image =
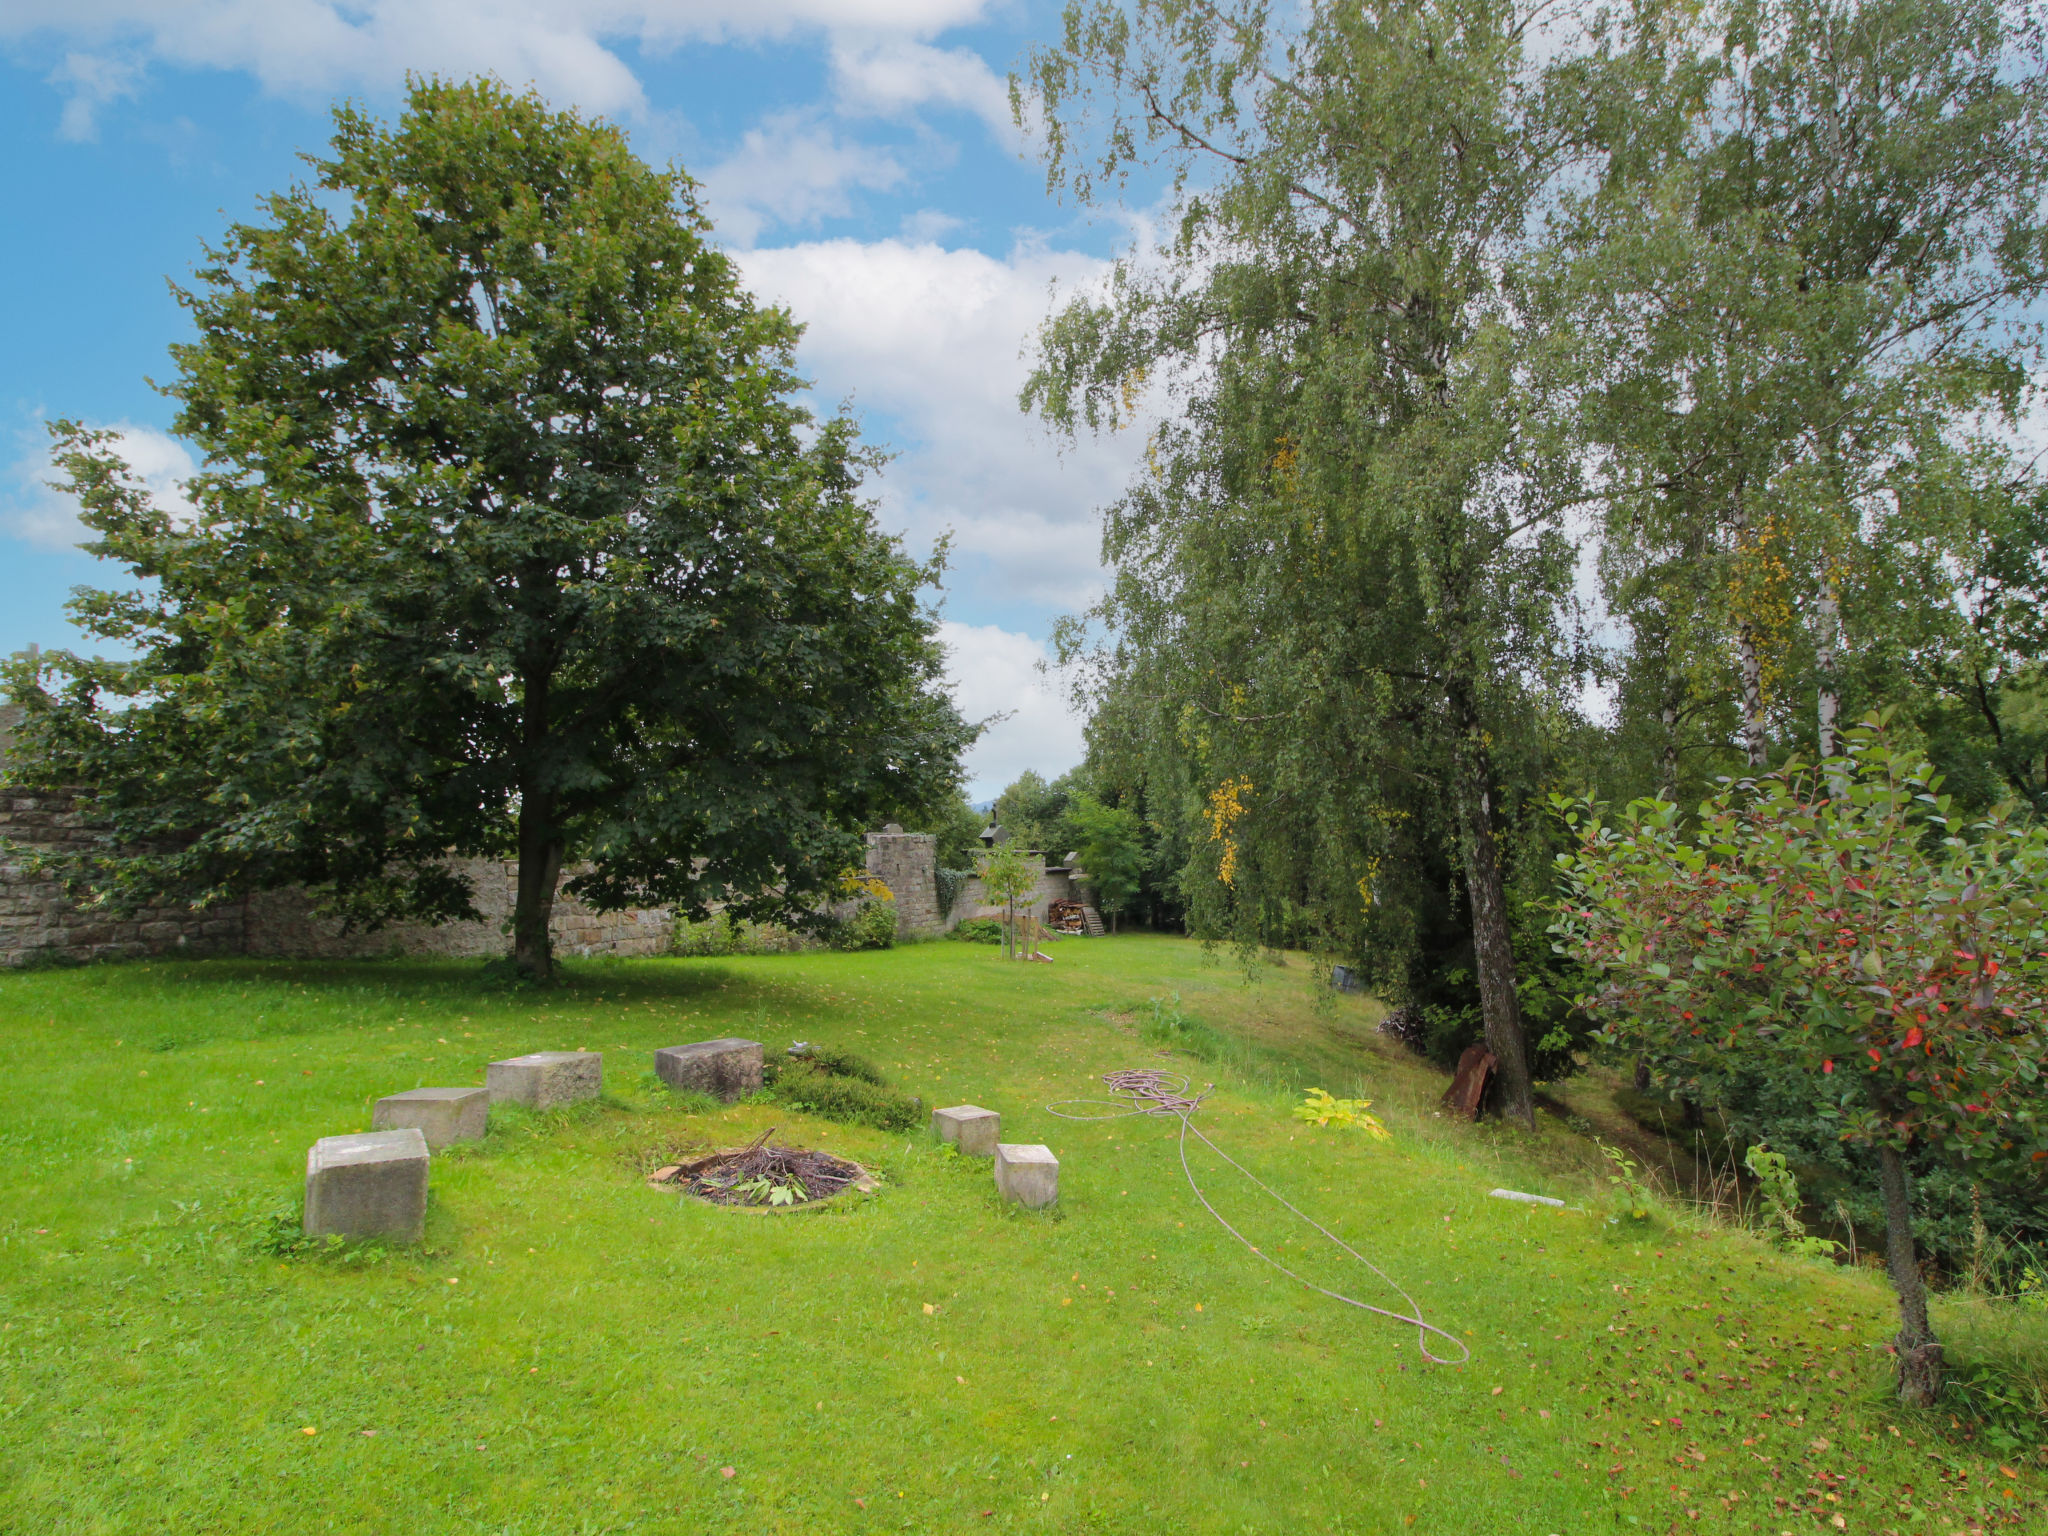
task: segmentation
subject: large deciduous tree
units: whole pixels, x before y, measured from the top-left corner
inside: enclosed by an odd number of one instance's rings
[[[811,912],[862,859],[862,828],[952,794],[968,729],[936,685],[942,658],[920,588],[937,574],[879,532],[857,489],[869,461],[847,420],[814,421],[793,398],[795,323],[746,295],[728,258],[711,245],[688,177],[644,165],[617,130],[486,83],[417,82],[394,129],[345,108],[312,182],[269,197],[260,222],[233,226],[181,296],[198,336],[175,348],[176,429],[205,452],[186,518],[154,506],[101,434],[61,425],[58,451],[102,555],[126,563],[141,586],[80,595],[78,621],[128,654],[112,661],[53,655],[8,677],[27,714],[13,763],[18,779],[77,788],[109,839],[65,873],[103,903],[208,901],[295,883],[357,922],[471,915],[471,894],[447,854],[517,857],[512,949],[520,968],[546,976],[557,878],[599,907],[668,902],[697,917],[715,900],[744,917]]]
[[[1980,541],[1967,484],[1982,478],[1962,438],[1985,417],[2015,417],[2040,340],[2030,307],[2048,283],[2048,64],[2039,9],[2003,0],[1726,0],[1704,7],[1639,6],[1617,28],[1635,67],[1609,74],[1604,120],[1626,170],[1581,202],[1560,263],[1586,343],[1573,358],[1604,518],[1608,597],[1634,633],[1635,710],[1655,713],[1668,795],[1682,750],[1710,747],[1696,784],[1711,776],[1732,699],[1741,760],[1758,771],[1786,748],[1832,756],[1845,710],[1898,701],[1901,653],[1960,649],[1950,575]],[[1943,675],[1967,687],[1983,670],[1965,665]]]
[[[1172,174],[1171,234],[1160,250],[1120,264],[1105,293],[1074,300],[1048,323],[1026,401],[1064,430],[1122,425],[1149,388],[1168,408],[1138,480],[1108,514],[1104,549],[1117,581],[1096,614],[1110,633],[1091,676],[1098,705],[1145,721],[1135,732],[1174,758],[1198,830],[1184,883],[1196,920],[1246,937],[1351,946],[1417,875],[1421,844],[1447,842],[1469,910],[1479,1003],[1511,1117],[1534,1120],[1504,856],[1503,755],[1533,756],[1568,713],[1577,659],[1569,622],[1571,554],[1560,523],[1576,469],[1532,388],[1531,356],[1553,345],[1513,281],[1540,241],[1544,209],[1568,171],[1588,171],[1587,134],[1573,116],[1585,60],[1543,63],[1528,42],[1543,7],[1460,0],[1307,4],[1283,26],[1260,0],[1097,0],[1069,7],[1063,41],[1033,57],[1028,98],[1047,126],[1052,179],[1092,199],[1156,160]]]

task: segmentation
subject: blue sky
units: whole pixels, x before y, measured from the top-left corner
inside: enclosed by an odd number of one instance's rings
[[[0,284],[15,297],[0,333],[0,650],[79,644],[62,611],[71,586],[119,577],[77,551],[70,506],[47,488],[43,422],[63,415],[124,430],[133,463],[171,498],[190,456],[163,432],[171,413],[146,380],[169,377],[168,345],[186,330],[167,283],[187,276],[205,242],[303,172],[297,154],[325,143],[330,105],[345,96],[389,117],[408,71],[497,77],[619,121],[650,160],[678,159],[704,183],[708,210],[760,296],[786,303],[809,328],[801,356],[824,408],[850,398],[872,438],[898,453],[877,489],[885,523],[921,550],[950,528],[956,553],[944,610],[957,696],[973,716],[1012,710],[969,760],[977,799],[1029,766],[1054,775],[1080,758],[1079,726],[1033,669],[1052,619],[1087,604],[1099,589],[1097,508],[1117,492],[1135,455],[1131,437],[1063,446],[1015,409],[1031,333],[1054,291],[1092,282],[1135,227],[1122,216],[1086,217],[1046,195],[1042,167],[1009,119],[1002,81],[1034,40],[1054,35],[1057,5],[990,0],[346,0],[7,0],[0,8],[0,197],[15,233],[0,245]]]

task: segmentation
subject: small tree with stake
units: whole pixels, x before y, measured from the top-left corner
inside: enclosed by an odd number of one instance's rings
[[[1028,897],[1036,887],[1037,873],[1031,866],[1018,842],[1013,839],[998,843],[981,857],[979,873],[985,891],[992,899],[1003,903],[1005,911],[1005,956],[1018,959],[1018,944],[1016,903],[1020,897]]]
[[[5,675],[27,715],[9,764],[21,783],[80,790],[82,809],[109,829],[106,846],[57,861],[77,892],[108,908],[222,900],[282,884],[307,886],[324,907],[361,924],[477,915],[449,853],[517,859],[513,958],[532,977],[548,976],[557,879],[602,910],[639,904],[810,923],[863,852],[862,829],[951,794],[970,730],[937,686],[943,658],[921,589],[938,574],[880,531],[857,489],[870,459],[845,419],[817,423],[797,401],[792,318],[754,303],[708,235],[688,176],[640,162],[618,131],[491,84],[420,81],[395,129],[344,108],[315,182],[268,198],[262,222],[233,226],[181,297],[198,335],[175,348],[177,429],[205,452],[188,522],[156,508],[103,435],[60,422],[57,454],[103,554],[139,577],[135,591],[82,593],[72,611],[123,659],[51,655]]]
[[[1814,1115],[1879,1152],[1889,1271],[1903,1319],[1897,1345],[1901,1399],[1930,1406],[1942,1390],[1943,1364],[1918,1263],[1904,1153],[1920,1145],[1991,1172],[2048,1160],[2041,1077],[2048,1068],[2048,828],[1994,820],[1964,829],[1948,821],[1950,803],[1926,764],[1896,756],[1873,725],[1853,732],[1847,756],[1730,785],[1703,806],[1697,826],[1686,832],[1671,802],[1638,800],[1612,825],[1595,804],[1560,802],[1578,845],[1559,859],[1567,890],[1555,931],[1564,950],[1604,974],[1605,986],[1584,1004],[1600,1011],[1608,1041],[1683,1062],[1705,1096],[1732,1070],[1763,1064],[1810,1089]]]

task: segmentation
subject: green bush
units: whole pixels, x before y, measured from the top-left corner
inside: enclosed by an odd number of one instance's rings
[[[830,1075],[859,1080],[877,1086],[887,1086],[886,1079],[873,1063],[851,1051],[828,1046],[813,1046],[802,1056],[796,1059],[806,1061]]]
[[[949,932],[948,937],[959,941],[975,943],[1000,944],[1003,940],[1002,924],[994,918],[974,918],[964,920]]]
[[[680,956],[752,955],[790,952],[814,947],[817,940],[811,935],[775,924],[735,920],[721,911],[700,923],[678,918],[673,934],[671,953]]]
[[[741,925],[735,923],[725,913],[717,913],[702,922],[694,922],[681,917],[676,922],[672,943],[672,953],[681,956],[718,956],[738,953],[741,939]]]
[[[806,1057],[781,1062],[775,1084],[775,1099],[786,1105],[844,1123],[868,1125],[886,1131],[906,1131],[921,1125],[925,1115],[922,1099],[859,1077],[834,1075]]]
[[[897,909],[893,900],[867,900],[860,903],[851,914],[833,927],[827,942],[836,950],[853,951],[891,948],[895,944],[897,933]]]
[[[763,1084],[774,1085],[784,1067],[801,1062],[829,1075],[850,1078],[878,1086],[887,1086],[887,1080],[873,1063],[854,1052],[831,1046],[815,1046],[805,1043],[801,1050],[792,1045],[790,1053],[769,1054],[764,1060]]]

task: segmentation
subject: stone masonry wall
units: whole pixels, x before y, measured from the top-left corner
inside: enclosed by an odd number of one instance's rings
[[[1045,919],[1049,902],[1056,900],[1091,900],[1093,892],[1086,885],[1087,875],[1075,866],[1045,866],[1042,855],[1030,854],[1026,861],[1037,866],[1036,885],[1025,905],[1041,922]],[[965,882],[945,925],[948,929],[969,918],[981,917],[1001,918],[1004,908],[988,896],[979,877]]]
[[[401,922],[373,932],[345,933],[339,920],[315,914],[305,893],[295,889],[264,892],[220,909],[153,909],[130,919],[111,920],[77,910],[52,880],[27,876],[19,858],[0,853],[0,966],[18,967],[36,960],[79,961],[172,954],[243,954],[289,958],[357,958],[401,954],[463,958],[505,954],[516,889],[516,863],[476,859],[454,861],[472,882],[481,920],[432,926]],[[558,894],[550,925],[558,955],[656,956],[672,948],[672,914],[662,907],[600,914],[569,894]],[[900,928],[906,933],[938,932],[935,837],[892,830],[868,835],[867,870],[889,887],[897,902]],[[29,847],[79,846],[94,835],[68,798],[0,794],[0,839]],[[0,704],[0,759],[4,754],[19,707]],[[955,921],[972,909],[965,893],[952,913]]]
[[[72,962],[178,954],[189,955],[241,953],[244,940],[244,912],[240,903],[209,909],[151,909],[119,920],[79,909],[52,878],[27,875],[21,856],[0,848],[0,967],[18,967],[40,960]],[[0,791],[0,843],[55,849],[82,847],[93,840],[93,832],[67,796],[33,796]]]
[[[897,904],[899,933],[936,933],[944,928],[938,909],[936,866],[936,837],[931,834],[888,831],[867,834],[866,871],[889,888]]]
[[[486,959],[506,953],[516,890],[516,862],[478,859],[452,860],[451,865],[471,880],[482,919],[438,925],[396,923],[372,932],[345,933],[339,921],[316,914],[304,892],[294,889],[258,893],[248,899],[246,954],[301,958],[357,958],[397,954]],[[558,892],[550,925],[557,956],[652,956],[669,952],[673,925],[668,909],[636,909],[599,914],[571,895]]]

